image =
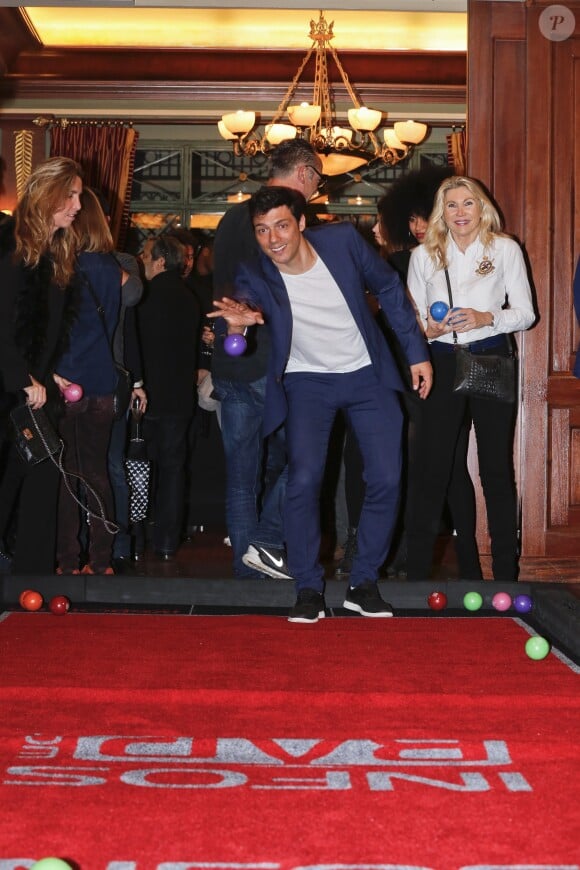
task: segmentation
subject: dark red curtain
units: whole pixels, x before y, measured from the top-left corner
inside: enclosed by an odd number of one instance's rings
[[[129,215],[135,156],[138,134],[132,127],[119,123],[88,122],[72,122],[64,127],[56,126],[51,128],[50,156],[65,156],[77,161],[83,167],[85,184],[101,191],[110,204],[110,220],[111,230],[117,249],[123,249],[129,224]]]

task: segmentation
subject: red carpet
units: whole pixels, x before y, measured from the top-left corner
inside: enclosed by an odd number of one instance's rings
[[[539,663],[525,656],[526,630],[508,618],[327,619],[314,626],[293,626],[281,618],[252,616],[212,617],[12,613],[0,625],[0,759],[1,765],[0,870],[15,870],[54,854],[85,870],[187,870],[194,867],[241,867],[274,870],[316,865],[452,870],[475,865],[526,865],[577,868],[580,761],[579,675],[552,654]]]

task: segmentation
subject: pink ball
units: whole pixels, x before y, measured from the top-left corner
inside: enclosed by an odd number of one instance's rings
[[[75,383],[71,383],[64,389],[63,394],[67,402],[73,403],[78,401],[82,398],[83,394],[83,389],[81,385]]]
[[[508,593],[503,592],[499,592],[493,595],[492,601],[492,605],[496,610],[501,611],[507,611],[510,607],[512,603],[512,600]]]

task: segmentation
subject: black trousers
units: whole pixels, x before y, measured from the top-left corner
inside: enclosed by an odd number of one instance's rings
[[[517,579],[518,562],[517,503],[513,464],[513,443],[517,404],[470,397],[452,392],[455,373],[455,356],[453,352],[435,352],[433,353],[434,387],[424,406],[416,427],[413,462],[414,483],[410,490],[407,514],[408,550],[407,574],[409,579],[418,580],[428,579],[431,572],[434,545],[458,450],[461,444],[461,433],[466,419],[472,419],[475,430],[480,477],[485,498],[492,553],[492,570],[494,579],[507,582]]]
[[[49,458],[35,465],[30,465],[21,458],[15,446],[11,443],[8,448],[0,485],[0,538],[5,534],[16,510],[16,533],[12,566],[12,574],[49,574],[54,572],[55,560],[56,523],[59,481],[59,471]]]
[[[143,423],[143,432],[147,445],[148,457],[153,461],[153,516],[154,522],[153,543],[155,551],[162,553],[174,553],[178,548],[181,540],[185,506],[187,454],[187,438],[191,417],[187,416],[145,416]]]

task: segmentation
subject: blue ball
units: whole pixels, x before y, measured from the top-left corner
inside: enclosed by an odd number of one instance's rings
[[[532,609],[532,599],[529,595],[525,594],[518,594],[513,600],[513,605],[516,611],[520,613],[529,613]]]
[[[442,301],[435,301],[430,307],[430,314],[434,321],[440,322],[444,319],[447,314],[449,310],[448,304]]]
[[[240,356],[246,351],[247,345],[245,337],[241,334],[234,333],[227,336],[224,341],[224,349],[227,354],[231,356]]]

